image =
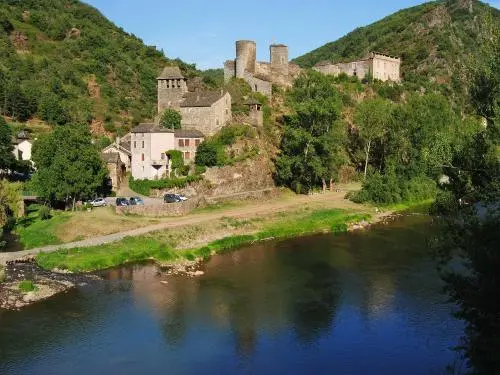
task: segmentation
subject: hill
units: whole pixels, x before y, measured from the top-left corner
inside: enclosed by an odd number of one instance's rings
[[[336,41],[329,43],[295,59],[294,62],[304,68],[311,67],[322,60],[337,61],[346,61],[363,57],[370,51],[377,51],[402,57],[402,73],[405,81],[421,83],[424,78],[439,84],[451,85],[457,90],[461,80],[453,79],[461,76],[462,68],[469,54],[475,55],[481,33],[485,31],[483,27],[491,22],[500,25],[500,11],[476,0],[441,0],[427,3],[400,11],[368,26],[358,28]]]
[[[72,122],[88,122],[95,133],[125,131],[132,125],[145,118],[152,118],[156,108],[156,78],[163,65],[179,65],[187,76],[198,74],[194,66],[186,64],[179,60],[171,60],[154,47],[146,46],[140,39],[118,27],[104,17],[98,10],[77,0],[0,0],[0,113],[18,121],[25,121],[33,118],[40,119],[50,124]]]

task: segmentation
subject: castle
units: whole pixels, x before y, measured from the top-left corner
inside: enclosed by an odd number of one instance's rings
[[[380,53],[370,52],[367,57],[361,60],[343,63],[336,63],[325,61],[320,62],[313,67],[313,69],[324,74],[333,75],[338,75],[344,73],[350,76],[356,76],[360,79],[366,78],[369,76],[382,81],[387,81],[400,82],[401,79],[400,74],[401,58]]]
[[[221,89],[216,91],[202,89],[202,84],[194,80],[189,81],[182,74],[180,70],[177,66],[167,66],[163,70],[157,80],[158,99],[157,103],[159,116],[167,108],[171,108],[179,111],[182,117],[181,124],[182,129],[199,131],[206,136],[214,135],[221,128],[230,121],[232,117],[231,108],[231,97],[229,93]]]
[[[291,86],[294,76],[298,75],[300,68],[293,64],[289,63],[288,56],[288,46],[281,44],[274,44],[270,46],[270,62],[260,62],[256,60],[256,42],[248,40],[240,40],[236,42],[236,60],[227,60],[224,64],[224,75],[225,83],[234,77],[243,79],[249,84],[253,91],[262,93],[267,96],[271,96],[273,84],[281,86]]]

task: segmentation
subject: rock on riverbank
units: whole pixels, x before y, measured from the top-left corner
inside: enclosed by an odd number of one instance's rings
[[[94,275],[86,275],[62,273],[53,272],[44,270],[37,265],[32,258],[27,258],[7,263],[4,270],[5,274],[5,278],[4,282],[0,283],[0,308],[12,310],[16,310],[31,304],[48,298],[56,294],[64,292],[78,285],[83,285],[99,278]],[[27,280],[33,281],[34,291],[25,292],[21,291],[19,287],[20,282]]]

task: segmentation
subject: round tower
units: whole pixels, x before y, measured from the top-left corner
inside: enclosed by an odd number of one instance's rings
[[[288,75],[288,46],[281,44],[274,44],[270,46],[270,58],[271,68],[274,72],[276,74]]]
[[[253,74],[255,73],[256,61],[256,44],[254,41],[246,40],[240,40],[236,42],[236,77],[243,78],[244,76],[244,72],[247,71]]]

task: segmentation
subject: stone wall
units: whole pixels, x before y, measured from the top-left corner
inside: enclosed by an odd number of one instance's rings
[[[244,77],[245,81],[249,84],[252,89],[252,91],[259,92],[267,96],[271,96],[272,94],[272,83],[268,81],[263,80],[256,77],[247,72]]]
[[[143,216],[155,217],[174,216],[182,216],[187,214],[196,208],[204,206],[206,204],[204,200],[199,198],[193,198],[183,202],[175,203],[168,203],[149,205],[115,206],[116,214],[133,214]]]

